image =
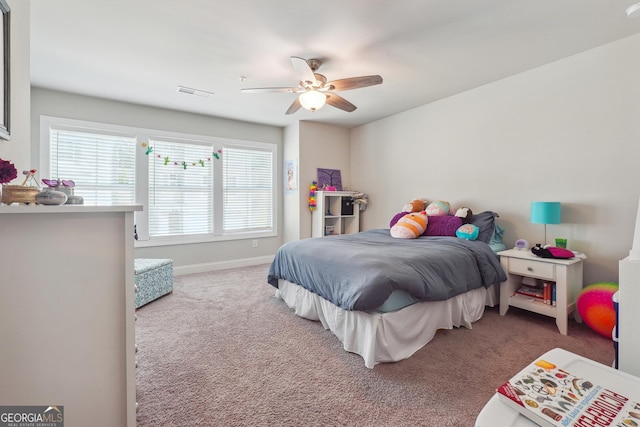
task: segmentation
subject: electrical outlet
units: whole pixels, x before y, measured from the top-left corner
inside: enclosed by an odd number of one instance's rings
[[[258,246],[258,240],[256,239],[255,238],[252,242],[252,246],[253,248],[257,248]]]

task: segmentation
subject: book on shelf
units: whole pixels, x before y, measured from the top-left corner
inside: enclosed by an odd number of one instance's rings
[[[549,283],[550,282],[543,282],[544,302],[546,304],[550,304],[550,297],[551,287]]]
[[[640,426],[640,389],[633,395],[625,395],[592,382],[588,379],[575,376],[544,359],[538,359],[498,388],[497,392],[500,400],[537,424],[544,427],[623,426]]]
[[[543,288],[536,286],[523,285],[515,292],[518,294],[526,296],[531,297],[542,299],[544,299],[544,292]]]
[[[552,305],[552,296],[553,290],[555,287],[555,283],[551,282],[544,282],[543,287],[544,285],[545,291],[545,303],[549,305]]]
[[[553,282],[543,282],[541,286],[537,286],[523,285],[517,289],[515,293],[522,296],[532,298],[536,301],[549,305],[555,306],[556,292],[556,284]]]

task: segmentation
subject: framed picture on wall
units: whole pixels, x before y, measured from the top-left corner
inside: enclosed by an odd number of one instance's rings
[[[298,183],[297,160],[285,160],[285,194],[288,195],[292,194],[296,194],[298,190]]]
[[[318,190],[325,190],[327,189],[335,191],[342,191],[343,189],[341,179],[341,171],[335,169],[317,168],[317,186]]]
[[[2,66],[0,66],[0,109],[0,138],[6,140],[10,140],[9,119],[9,99],[10,83],[9,79],[10,69],[10,8],[5,0],[0,0],[0,10],[1,14],[0,21],[0,49],[2,49],[0,56],[2,59]]]

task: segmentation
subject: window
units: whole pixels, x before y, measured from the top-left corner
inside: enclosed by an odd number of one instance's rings
[[[272,151],[242,148],[230,148],[224,149],[223,164],[223,231],[228,232],[244,232],[252,229],[261,230],[268,230],[273,228],[273,167],[273,155]]]
[[[51,173],[46,176],[64,179],[73,179],[86,204],[96,205],[129,204],[135,203],[135,136],[111,133],[98,134],[91,132],[61,128],[50,129],[50,147]]]
[[[101,205],[141,203],[144,209],[135,213],[140,246],[211,241],[216,240],[273,236],[276,232],[276,189],[277,146],[272,144],[181,134],[48,117],[43,117],[41,121],[42,137],[41,161],[42,177],[74,180],[76,184],[75,194],[82,196],[86,204]]]
[[[153,148],[152,155],[148,155],[149,165],[149,237],[203,234],[213,233],[213,198],[212,185],[213,181],[212,144],[203,145],[156,140],[150,140],[149,146]]]

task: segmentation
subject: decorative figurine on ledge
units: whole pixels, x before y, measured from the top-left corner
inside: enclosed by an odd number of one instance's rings
[[[83,204],[83,197],[74,195],[75,182],[72,180],[62,180],[58,178],[57,180],[51,179],[42,179],[42,181],[48,188],[47,190],[50,192],[60,192],[65,194],[66,198],[64,202],[60,203],[44,203],[47,204]]]
[[[67,195],[61,191],[57,191],[58,183],[57,181],[50,180],[46,179],[42,179],[42,182],[48,186],[36,195],[36,203],[42,205],[61,205],[67,202]],[[51,185],[54,183],[55,181],[55,185]]]
[[[22,172],[25,177],[22,183],[21,182],[21,186],[30,186],[39,188],[40,187],[35,177],[36,172],[37,174],[37,169],[33,169],[29,170],[26,170]]]
[[[8,205],[15,203],[26,205],[28,205],[36,202],[35,197],[40,190],[38,183],[35,179],[35,174],[37,173],[37,169],[33,169],[29,170],[26,170],[22,172],[25,177],[23,181],[20,185],[4,185],[1,193],[1,202]],[[17,170],[13,177],[17,177]]]

